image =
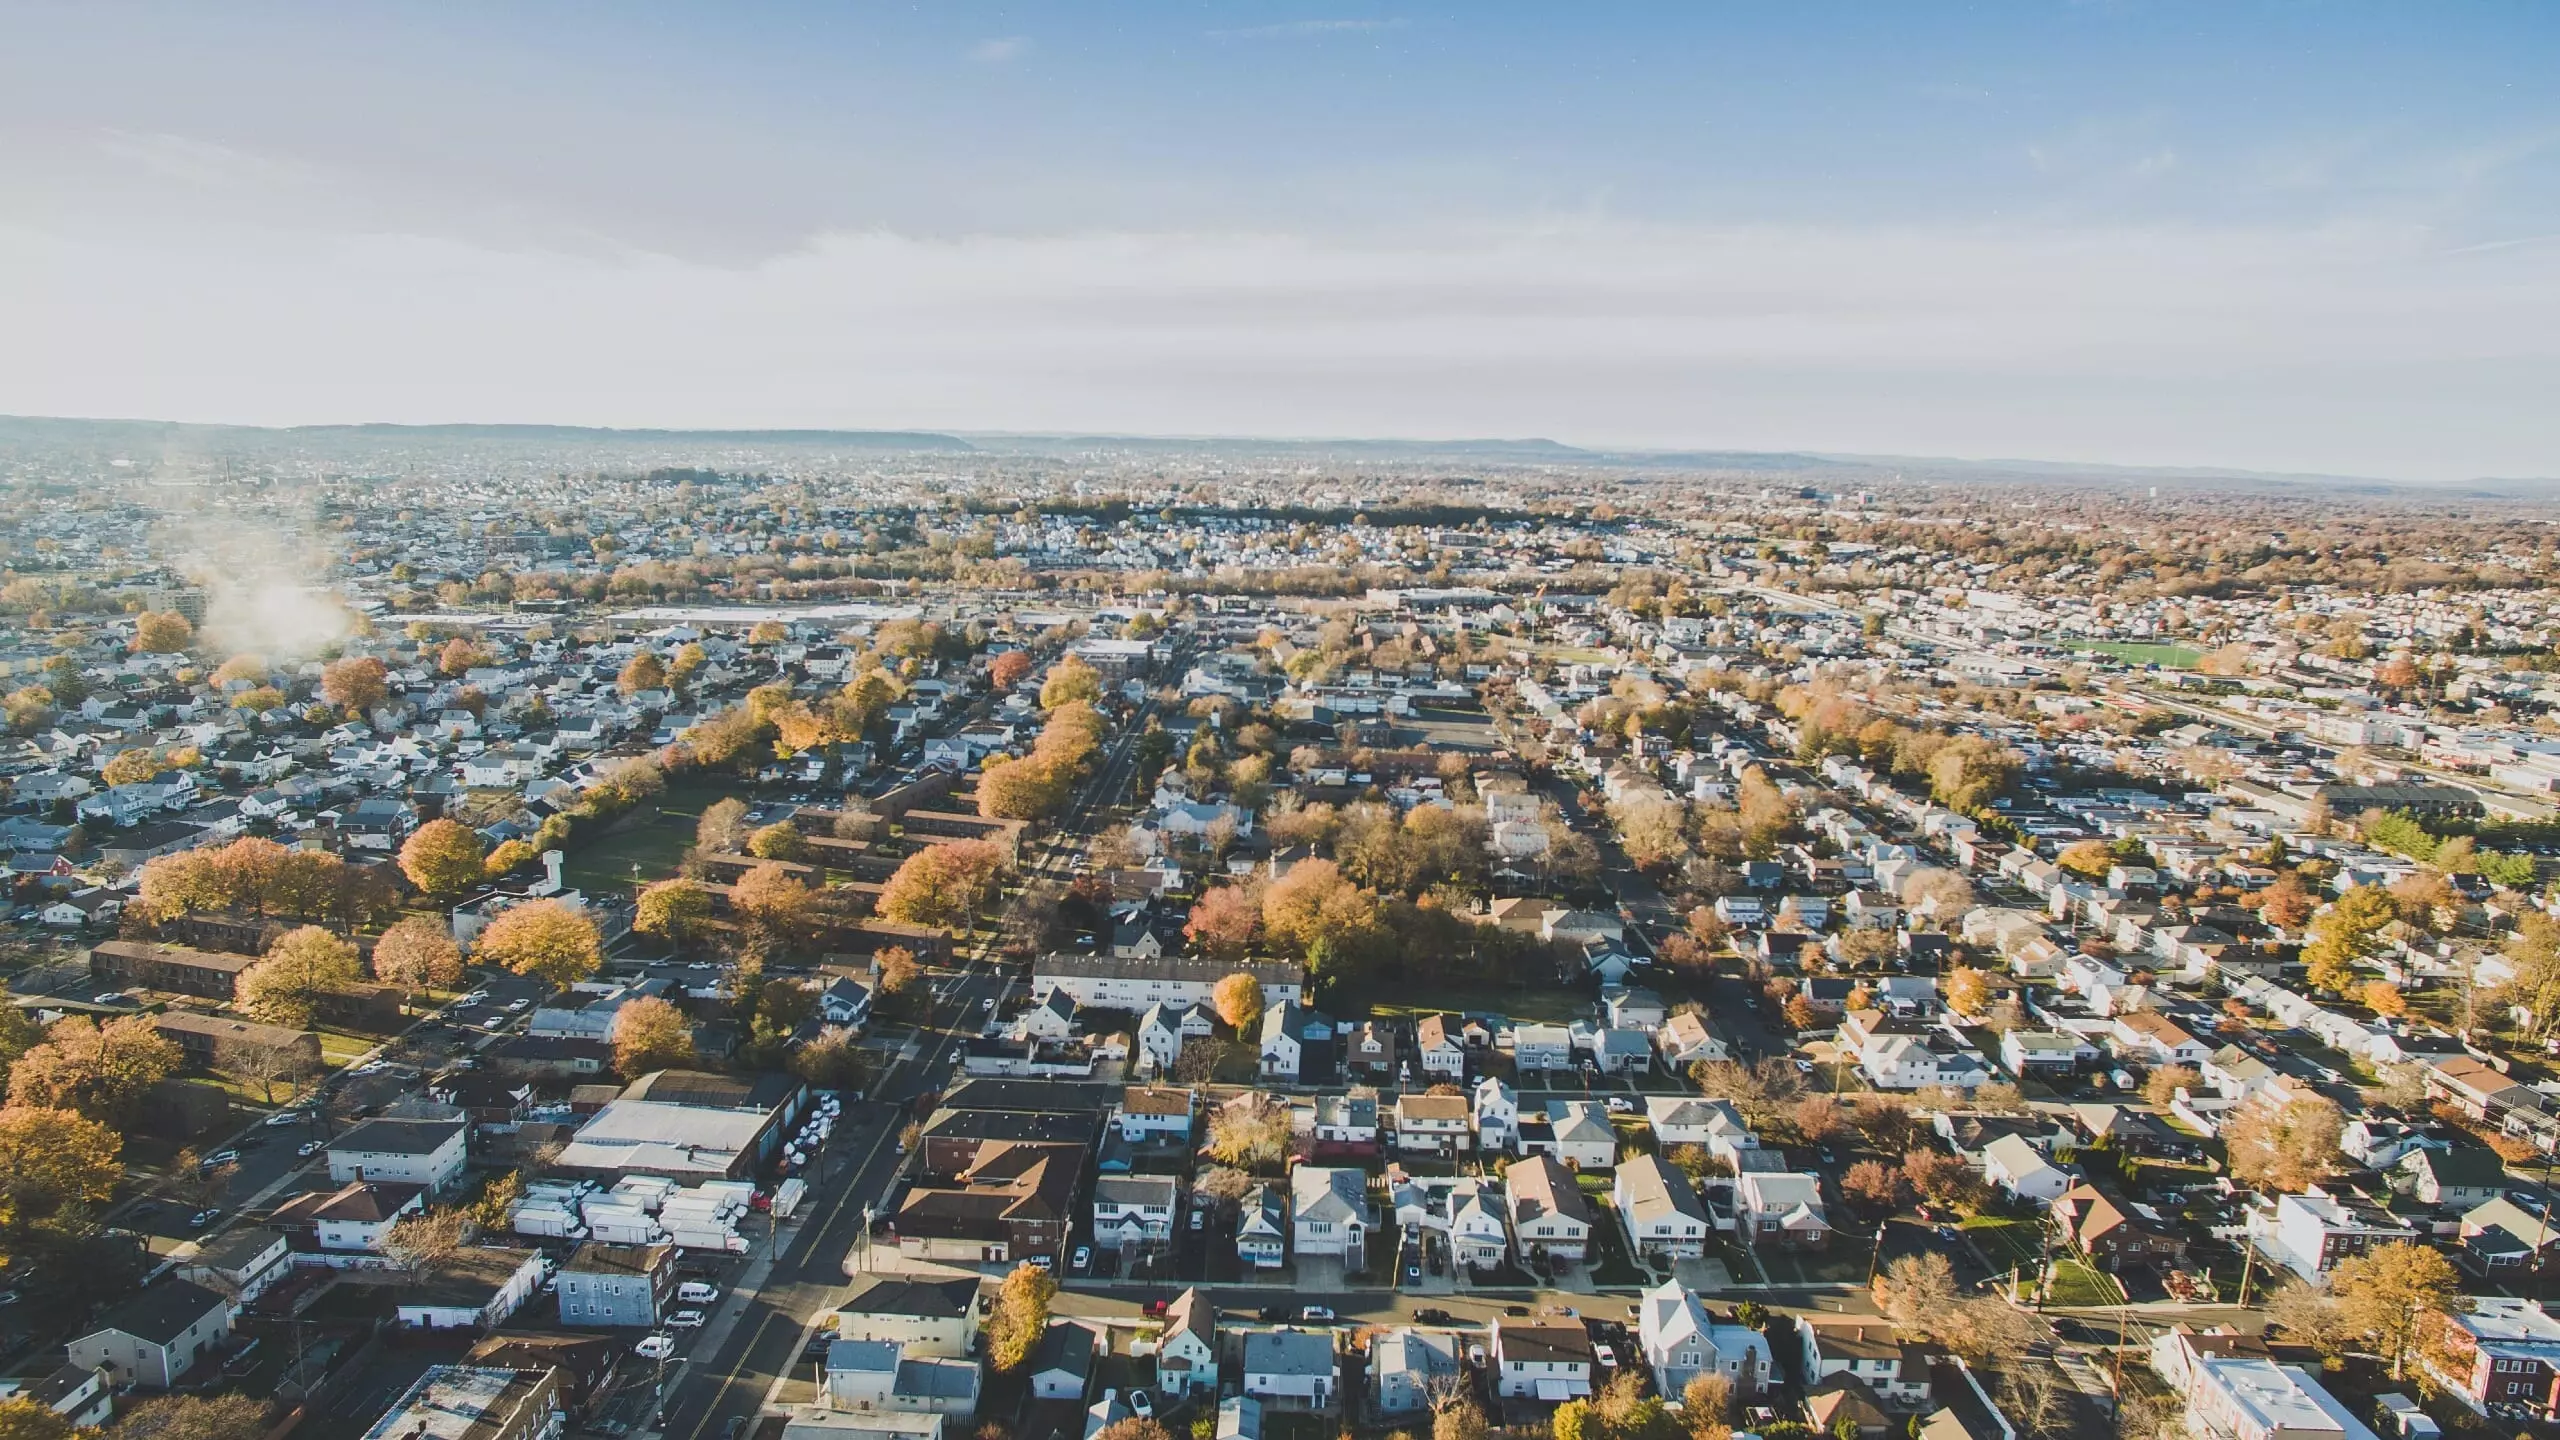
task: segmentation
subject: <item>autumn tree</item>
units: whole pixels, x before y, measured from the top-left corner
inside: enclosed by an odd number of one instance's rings
[[[468,1213],[457,1207],[443,1207],[404,1217],[394,1222],[382,1241],[383,1252],[414,1275],[429,1275],[441,1269],[467,1245],[472,1232]]]
[[[363,656],[343,659],[324,666],[321,678],[321,695],[331,704],[349,712],[368,712],[382,704],[387,696],[388,670],[378,657]]]
[[[556,990],[564,990],[595,973],[602,963],[602,944],[595,924],[583,911],[556,900],[542,899],[521,903],[503,912],[482,931],[473,949],[481,962],[540,979]]]
[[[761,863],[739,877],[730,892],[731,907],[745,924],[766,938],[779,943],[796,944],[808,940],[818,927],[817,895],[778,862]]]
[[[1903,1180],[1899,1169],[1874,1160],[1863,1160],[1850,1166],[1842,1179],[1842,1188],[1845,1195],[1854,1202],[1880,1212],[1890,1211],[1900,1204]]]
[[[1047,1269],[1025,1262],[1014,1267],[1001,1283],[988,1311],[985,1324],[990,1362],[1000,1374],[1013,1374],[1026,1364],[1045,1333],[1057,1284]]]
[[[2384,1245],[2340,1262],[2330,1276],[2330,1289],[2344,1323],[2390,1360],[2393,1379],[2401,1379],[2429,1325],[2464,1305],[2459,1274],[2439,1250],[2406,1240]]]
[[[1321,953],[1331,954],[1374,933],[1378,921],[1375,897],[1346,879],[1332,861],[1310,858],[1296,863],[1287,874],[1263,889],[1262,915],[1265,932],[1273,943],[1312,960]]]
[[[408,992],[452,989],[460,983],[465,973],[463,955],[446,926],[427,916],[412,916],[392,926],[376,943],[372,962],[375,979]]]
[[[1947,970],[1941,982],[1947,1006],[1957,1014],[1968,1016],[1980,1015],[1990,1000],[1991,986],[1983,972],[1970,966],[1958,965]]]
[[[960,841],[926,846],[903,861],[884,887],[878,906],[883,917],[903,923],[953,927],[964,926],[984,903],[1004,865],[1003,851],[988,841]]]
[[[1068,770],[1037,755],[995,761],[980,772],[977,783],[978,811],[984,819],[1029,820],[1047,816],[1065,804],[1070,788]]]
[[[2357,965],[2371,958],[2379,946],[2382,932],[2398,918],[2398,907],[2386,889],[2378,886],[2355,886],[2313,919],[2302,954],[2311,984],[2341,995],[2354,981]]]
[[[2289,1340],[2312,1348],[2330,1360],[2345,1355],[2357,1337],[2353,1328],[2345,1320],[2336,1299],[2326,1288],[2290,1277],[2267,1298],[2269,1323]]]
[[[1103,696],[1099,674],[1077,657],[1071,655],[1061,659],[1052,666],[1041,688],[1039,702],[1042,709],[1051,710],[1073,702],[1098,703]]]
[[[359,984],[361,976],[357,949],[328,930],[315,926],[302,926],[277,939],[260,960],[243,971],[236,982],[238,1006],[260,1022],[297,1029],[309,1029],[320,995]]]
[[[651,650],[638,650],[625,664],[617,676],[617,690],[627,697],[643,691],[664,688],[668,681],[668,672],[664,659]]]
[[[1287,1108],[1277,1105],[1229,1104],[1211,1114],[1205,1153],[1221,1164],[1249,1170],[1275,1168],[1286,1155],[1292,1134]]]
[[[995,656],[989,663],[988,677],[993,688],[1000,691],[1011,689],[1030,673],[1034,663],[1027,651],[1009,650]]]
[[[440,899],[452,897],[484,879],[485,846],[479,835],[469,827],[449,818],[438,818],[420,827],[407,838],[398,855],[403,874],[422,892]]]
[[[32,1395],[19,1393],[0,1400],[0,1440],[82,1440],[99,1432],[75,1427],[72,1421]]]
[[[1191,909],[1184,933],[1203,954],[1222,963],[1242,959],[1261,935],[1262,909],[1260,897],[1251,886],[1226,885],[1209,887]]]
[[[1260,1021],[1265,1002],[1260,982],[1253,974],[1241,971],[1224,976],[1212,989],[1211,1004],[1221,1021],[1237,1034],[1245,1034]]]
[[[174,1043],[160,1035],[152,1018],[136,1015],[112,1019],[101,1025],[83,1016],[66,1017],[47,1029],[43,1043],[31,1047],[10,1066],[9,1101],[14,1106],[67,1110],[120,1129],[131,1126],[147,1093],[179,1068],[183,1056]]]
[[[2228,1161],[2234,1178],[2247,1185],[2298,1193],[2327,1176],[2338,1164],[2343,1117],[2336,1104],[2317,1094],[2303,1094],[2282,1103],[2264,1095],[2239,1106],[2223,1129]]]
[[[2087,879],[2103,879],[2117,862],[2113,850],[2105,840],[2086,839],[2065,847],[2056,857],[2055,864],[2059,867]]]
[[[259,1440],[269,1432],[268,1401],[236,1392],[207,1395],[166,1395],[150,1398],[122,1414],[104,1433],[105,1440]]]
[[[2386,1018],[2397,1018],[2408,1013],[2408,1004],[2399,987],[2388,980],[2376,979],[2364,985],[2358,993],[2365,1005],[2377,1015]]]
[[[14,1103],[0,1111],[0,1236],[12,1236],[51,1220],[68,1206],[94,1212],[106,1207],[123,1175],[120,1160],[122,1137],[112,1127],[71,1110]]]
[[[681,877],[651,884],[642,890],[636,902],[633,929],[680,947],[696,934],[712,913],[712,897],[701,883]]]
[[[169,654],[184,651],[194,638],[194,628],[184,615],[175,611],[144,612],[137,618],[130,648],[137,653]]]
[[[651,996],[627,1001],[615,1013],[612,1031],[616,1071],[628,1080],[659,1070],[688,1067],[698,1059],[691,1026],[681,1011],[667,999]]]
[[[712,853],[737,853],[744,850],[750,833],[746,818],[748,806],[737,797],[724,797],[705,808],[696,823],[695,844],[701,850]]]
[[[2146,1100],[2153,1105],[2165,1108],[2172,1104],[2180,1090],[2194,1091],[2201,1086],[2201,1074],[2193,1067],[2176,1064],[2157,1066],[2146,1076],[2143,1093]]]
[[[1935,1336],[1946,1328],[1946,1321],[1952,1316],[1958,1297],[1952,1266],[1944,1254],[1933,1250],[1894,1258],[1874,1279],[1871,1288],[1880,1312],[1897,1329],[1925,1336]]]
[[[747,853],[757,859],[796,862],[808,860],[810,849],[807,840],[796,824],[786,819],[755,830],[748,839]]]

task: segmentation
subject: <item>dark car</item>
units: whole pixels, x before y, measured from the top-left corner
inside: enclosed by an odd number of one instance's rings
[[[1412,1312],[1412,1317],[1417,1323],[1428,1324],[1450,1324],[1453,1318],[1447,1310],[1435,1307],[1419,1307]]]

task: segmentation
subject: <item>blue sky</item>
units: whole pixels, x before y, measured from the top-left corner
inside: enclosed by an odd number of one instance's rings
[[[0,410],[273,422],[373,419],[1401,435],[1544,434],[1585,444],[1789,448],[2247,466],[2430,478],[2560,473],[2560,10],[2524,4],[2194,3],[1318,6],[1237,4],[35,6],[15,13],[0,70],[0,286]]]

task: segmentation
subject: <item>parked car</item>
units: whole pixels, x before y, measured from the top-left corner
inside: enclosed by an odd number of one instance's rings
[[[666,1324],[671,1328],[688,1329],[701,1327],[705,1322],[705,1312],[697,1308],[680,1309],[667,1318]]]
[[[190,1218],[189,1228],[202,1229],[220,1216],[221,1210],[217,1207],[204,1209],[194,1213]]]
[[[1321,1322],[1332,1322],[1337,1318],[1335,1313],[1330,1307],[1319,1305],[1311,1305],[1300,1308],[1299,1317],[1302,1321],[1314,1323]]]
[[[1152,1419],[1154,1415],[1154,1403],[1150,1393],[1143,1389],[1135,1389],[1128,1395],[1128,1402],[1131,1412],[1139,1419]]]
[[[705,1305],[717,1302],[720,1292],[717,1286],[702,1282],[684,1282],[678,1286],[677,1297],[679,1302],[690,1305]]]
[[[1092,1251],[1090,1246],[1078,1246],[1071,1256],[1070,1267],[1073,1272],[1082,1273],[1090,1269],[1092,1258]]]
[[[646,1337],[634,1347],[634,1353],[643,1359],[663,1360],[672,1356],[675,1348],[673,1338],[665,1333],[655,1333]]]
[[[308,1117],[304,1111],[284,1111],[267,1118],[262,1124],[269,1127],[287,1126],[304,1121]]]
[[[1635,1112],[1636,1106],[1630,1098],[1622,1096],[1610,1096],[1606,1102],[1607,1113],[1618,1114],[1631,1114]]]
[[[305,1142],[297,1148],[297,1156],[306,1158],[318,1153],[325,1148],[325,1143],[317,1140]]]
[[[1437,1325],[1451,1323],[1451,1313],[1439,1307],[1418,1307],[1412,1313],[1412,1318],[1416,1323]]]

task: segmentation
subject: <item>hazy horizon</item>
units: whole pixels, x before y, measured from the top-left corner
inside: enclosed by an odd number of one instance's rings
[[[2432,481],[2560,476],[2560,100],[2549,85],[2560,14],[2497,8],[2058,0],[1949,12],[1845,3],[1726,15],[1667,7],[1188,5],[631,7],[609,17],[502,7],[106,5],[38,11],[0,62],[0,303],[13,317],[0,412],[238,424],[513,423],[680,429],[868,429],[1325,439],[1541,436],[1588,448],[1966,457]]]

